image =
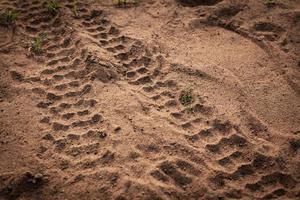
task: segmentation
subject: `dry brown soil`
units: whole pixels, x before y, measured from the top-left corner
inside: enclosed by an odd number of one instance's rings
[[[59,13],[48,13],[45,0],[0,0],[1,13],[8,9],[20,11],[20,15],[14,26],[0,27],[0,200],[206,200],[239,199],[246,200],[267,199],[300,200],[300,0],[276,0],[268,5],[265,0],[141,0],[137,5],[115,6],[108,0],[78,0],[75,9],[73,0],[61,0]],[[38,34],[43,34],[42,51],[38,54],[30,52],[31,42]]]

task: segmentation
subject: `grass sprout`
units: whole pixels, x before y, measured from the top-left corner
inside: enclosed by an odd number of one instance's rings
[[[113,0],[113,4],[119,6],[124,6],[135,5],[139,3],[139,0]]]
[[[43,49],[42,48],[44,40],[45,42],[46,36],[47,35],[41,34],[39,35],[34,38],[33,39],[31,42],[31,44],[30,51],[36,54],[38,54],[42,53]]]
[[[10,26],[14,24],[15,24],[16,20],[17,20],[20,14],[18,11],[10,10],[6,11],[6,12],[1,14],[0,17],[0,25],[3,26],[9,27]]]
[[[60,6],[58,2],[53,0],[54,1],[48,1],[46,7],[49,12],[53,14],[55,14],[59,12]]]
[[[182,105],[186,106],[190,105],[193,101],[193,98],[192,89],[188,88],[190,89],[186,89],[182,91],[179,97],[179,100]]]

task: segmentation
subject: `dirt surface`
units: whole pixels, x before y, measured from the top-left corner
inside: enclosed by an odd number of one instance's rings
[[[130,200],[134,199],[163,200],[278,199],[291,200],[300,199],[300,11],[300,0],[278,0],[274,1],[252,0],[142,0],[137,4],[117,6],[108,0],[78,1],[76,5],[72,0],[60,1],[60,9],[56,14],[46,10],[46,0],[0,0],[1,14],[7,9],[19,11],[20,15],[15,25],[0,28],[0,200],[60,200],[64,199]],[[42,33],[41,53],[31,53],[31,41]]]

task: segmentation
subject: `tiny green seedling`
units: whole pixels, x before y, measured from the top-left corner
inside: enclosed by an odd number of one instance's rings
[[[77,4],[78,4],[77,0],[73,0],[72,11],[75,17],[78,17],[78,14],[77,9],[78,11]]]
[[[124,5],[126,5],[127,1],[125,0],[113,0],[113,2],[114,4],[119,6]]]
[[[117,5],[118,6],[124,6],[135,5],[139,3],[139,0],[113,0],[113,4]]]
[[[18,18],[20,14],[18,11],[10,10],[6,11],[6,12],[1,14],[0,17],[0,25],[3,26],[8,27],[14,24],[15,24],[15,23]]]
[[[48,1],[46,7],[48,11],[49,12],[53,14],[59,13],[58,12],[60,8],[60,6],[58,2],[56,1]]]
[[[276,0],[265,0],[264,3],[264,4],[269,6],[272,5],[276,4]]]
[[[43,43],[45,39],[46,36],[44,34],[40,34],[40,35],[34,38],[33,39],[31,42],[31,44],[30,51],[36,54],[38,54],[42,53],[43,50],[42,49]]]
[[[187,90],[183,90],[180,95],[179,98],[180,103],[185,106],[186,106],[190,105],[193,101],[193,98],[192,89],[185,89]]]

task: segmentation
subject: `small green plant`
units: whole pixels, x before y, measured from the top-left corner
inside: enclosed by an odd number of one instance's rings
[[[42,49],[43,43],[45,39],[46,36],[43,34],[41,34],[39,35],[34,38],[33,39],[31,42],[31,46],[30,48],[31,52],[32,52],[36,54],[42,53]]]
[[[78,11],[77,13],[78,8],[77,7],[77,2],[78,4],[77,0],[73,0],[73,4],[72,11],[75,17],[78,17]]]
[[[58,12],[60,8],[60,6],[58,2],[56,1],[48,1],[46,7],[47,9],[50,13],[54,14],[58,13]]]
[[[113,0],[113,2],[115,5],[122,6],[123,5],[124,6],[131,5],[135,5],[139,3],[139,0]]]
[[[276,0],[265,0],[264,3],[264,4],[269,6],[272,5],[276,4]]]
[[[1,14],[0,17],[0,25],[8,27],[14,24],[15,24],[15,23],[18,18],[20,14],[18,11],[10,10],[6,11],[6,12]]]
[[[188,88],[190,89],[186,89],[182,91],[179,97],[179,100],[182,105],[186,106],[190,105],[193,101],[193,98],[192,89]]]
[[[118,6],[122,5],[126,5],[126,0],[113,0],[113,3],[116,5],[120,5]]]

